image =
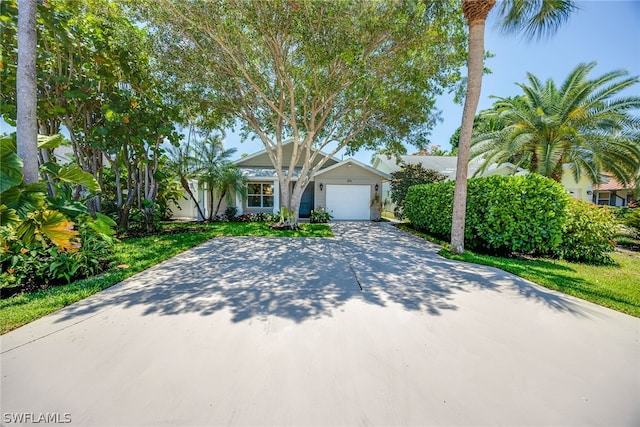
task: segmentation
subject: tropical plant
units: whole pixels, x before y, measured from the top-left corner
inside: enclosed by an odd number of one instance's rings
[[[193,191],[188,180],[196,178],[194,167],[196,159],[192,152],[192,148],[188,140],[186,144],[173,147],[168,150],[168,166],[173,172],[179,181],[182,188],[194,203],[199,215],[199,220],[205,220],[205,215],[201,207],[197,196]]]
[[[472,159],[481,159],[479,174],[493,163],[509,161],[534,173],[549,177],[560,183],[565,168],[570,167],[576,183],[584,173],[595,183],[600,182],[602,172],[608,172],[625,185],[632,183],[640,171],[640,117],[631,113],[640,106],[640,96],[630,96],[614,98],[620,91],[627,89],[639,82],[638,77],[626,77],[626,71],[613,71],[592,79],[588,75],[597,63],[593,63],[578,65],[559,88],[551,79],[543,83],[533,75],[528,74],[528,84],[518,84],[525,94],[514,98],[499,98],[492,108],[481,113],[481,117],[499,122],[503,125],[496,129],[476,133],[472,141]]]
[[[467,89],[464,106],[458,150],[455,192],[452,215],[451,252],[458,255],[464,252],[464,239],[468,167],[473,126],[480,95],[484,65],[484,34],[486,18],[495,5],[496,0],[462,0],[462,10],[469,27],[468,43],[467,80]],[[568,0],[547,1],[542,0],[504,0],[499,10],[501,17],[501,26],[506,31],[512,32],[523,29],[525,36],[531,38],[553,33],[568,17],[575,9],[574,1]]]
[[[394,215],[399,219],[405,218],[404,209],[407,192],[410,187],[414,185],[424,184],[442,181],[446,179],[446,176],[434,170],[424,168],[421,163],[417,164],[408,164],[404,163],[398,171],[391,173],[391,191],[390,196],[392,201],[395,205],[394,210]]]
[[[309,219],[311,224],[312,223],[327,223],[333,218],[331,214],[323,208],[319,208],[317,209],[311,210]]]
[[[41,182],[28,184],[23,180],[21,159],[17,156],[15,141],[10,137],[0,137],[0,269],[1,287],[18,287],[29,283],[37,285],[59,279],[70,280],[74,277],[95,273],[99,269],[111,247],[114,222],[109,218],[98,213],[91,215],[86,206],[71,197],[72,189],[78,185],[99,192],[99,187],[91,175],[82,171],[77,165],[44,164],[42,168],[55,179],[55,196],[47,196],[47,187]],[[45,139],[44,145],[51,140]]]
[[[218,166],[217,176],[213,186],[215,191],[219,195],[216,209],[214,215],[218,215],[222,201],[226,198],[227,207],[231,207],[234,202],[233,196],[238,195],[245,199],[247,192],[246,179],[240,170],[235,164],[228,162],[223,162]]]
[[[234,175],[241,178],[238,169],[230,165],[229,159],[237,150],[234,148],[225,150],[221,138],[217,136],[209,136],[209,137],[196,143],[195,151],[198,155],[193,157],[195,162],[193,169],[194,173],[198,180],[198,184],[208,192],[209,203],[207,220],[211,222],[217,213],[214,209],[214,196],[217,189],[229,190],[238,188],[241,192],[243,190],[235,184],[230,182],[230,177]],[[221,199],[218,204],[219,209]],[[231,197],[230,191],[228,196]]]

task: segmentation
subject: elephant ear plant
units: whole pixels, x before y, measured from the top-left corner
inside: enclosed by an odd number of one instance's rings
[[[89,198],[100,188],[91,175],[84,172],[75,164],[61,166],[55,163],[45,163],[40,170],[54,186],[48,186],[43,182],[26,184],[22,172],[22,160],[17,156],[15,139],[3,135],[0,139],[0,287],[3,297],[21,291],[28,291],[50,286],[96,273],[105,266],[112,246],[115,222],[108,217],[99,213],[91,214],[79,198],[75,201],[72,195],[80,185]],[[51,144],[52,139],[47,139],[40,144]]]

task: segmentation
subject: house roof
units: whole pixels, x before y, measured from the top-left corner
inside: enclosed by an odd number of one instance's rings
[[[404,163],[413,165],[420,164],[426,169],[430,169],[435,170],[445,175],[450,179],[455,179],[457,167],[457,156],[423,156],[404,155],[399,156],[399,160]],[[378,155],[377,160],[385,165],[390,169],[394,171],[400,170],[400,164],[396,163],[396,158],[384,155]],[[474,162],[469,164],[468,175],[473,176],[478,169],[479,163]]]
[[[633,189],[637,186],[635,182],[628,183],[630,184],[626,186],[615,179],[612,175],[608,174],[603,174],[603,183],[594,185],[593,188],[594,190],[603,191],[611,191],[629,189]]]
[[[248,162],[255,159],[267,154],[267,150],[264,149],[257,152],[239,159],[234,162],[236,165],[240,166],[244,163]],[[340,162],[340,159],[336,158],[335,156],[329,157],[329,155],[319,150],[312,149],[313,152],[319,152],[322,156],[327,157],[335,162]],[[293,144],[293,140],[290,140],[283,142],[283,148],[287,147]]]
[[[277,178],[277,173],[275,168],[247,166],[241,166],[240,170],[242,174],[245,178]],[[293,179],[298,179],[300,175],[301,168],[294,168]],[[283,173],[286,174],[288,173],[288,169],[283,169]]]
[[[370,166],[364,164],[352,158],[347,158],[341,162],[320,170],[314,176],[318,176],[337,168],[346,165],[352,164],[356,166],[360,167],[372,173],[380,176],[386,179],[390,179],[389,175]]]

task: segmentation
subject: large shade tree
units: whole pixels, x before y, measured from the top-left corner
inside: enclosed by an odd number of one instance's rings
[[[453,208],[451,239],[451,252],[456,253],[464,253],[464,237],[468,166],[473,125],[480,96],[483,70],[485,24],[487,17],[496,4],[496,0],[463,0],[462,5],[463,13],[469,27],[467,91],[464,106],[458,150],[458,156]],[[511,32],[522,31],[527,38],[552,34],[568,17],[576,9],[572,0],[503,0],[498,9],[500,24],[505,31]]]
[[[459,68],[463,64],[466,47],[463,21],[454,2],[330,1],[254,1],[248,0],[186,1],[158,0],[139,8],[156,38],[156,51],[166,79],[187,102],[200,104],[204,111],[214,111],[238,121],[245,132],[261,139],[276,171],[280,186],[282,207],[297,213],[302,193],[313,175],[326,161],[318,149],[327,152],[329,158],[343,148],[354,151],[362,147],[376,149],[382,146],[398,153],[406,142],[422,146],[428,143],[426,136],[439,117],[435,105],[435,97],[460,79]],[[283,158],[283,143],[293,141],[293,157],[289,160]],[[300,171],[295,170],[298,163],[303,165]],[[297,184],[290,190],[297,174]]]
[[[492,164],[507,161],[560,182],[565,168],[570,167],[576,181],[585,173],[594,183],[598,183],[602,172],[612,173],[618,180],[626,185],[635,180],[640,169],[640,117],[634,113],[640,106],[640,96],[616,96],[640,82],[639,77],[629,77],[627,72],[620,70],[609,72],[594,78],[589,78],[589,74],[597,64],[593,63],[578,65],[559,87],[550,79],[543,83],[535,76],[528,74],[528,84],[517,84],[524,91],[522,96],[510,98],[498,98],[492,109],[486,110],[479,115],[483,120],[501,124],[499,128],[476,133],[472,141],[471,157],[481,160],[480,172]]]

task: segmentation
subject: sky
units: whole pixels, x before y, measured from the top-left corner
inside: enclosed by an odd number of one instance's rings
[[[491,96],[505,97],[519,95],[522,91],[515,83],[526,83],[527,73],[531,73],[543,81],[551,78],[559,85],[578,64],[596,61],[597,65],[590,75],[595,77],[610,71],[623,69],[633,76],[640,76],[640,0],[584,0],[576,2],[578,9],[552,38],[530,41],[524,40],[518,35],[501,33],[495,26],[496,8],[490,13],[485,33],[485,49],[495,55],[486,61],[486,66],[493,72],[484,76],[478,111],[488,108],[496,101]],[[451,95],[444,95],[438,98],[437,107],[442,111],[443,121],[432,130],[430,137],[432,144],[446,150],[450,149],[449,141],[451,136],[460,125],[462,116],[462,105],[455,104]],[[226,148],[237,148],[236,159],[245,153],[251,154],[264,149],[262,143],[257,140],[242,141],[239,135],[229,130],[224,140]],[[353,157],[365,164],[369,164],[373,151],[360,150]],[[640,95],[640,83],[625,93]],[[0,123],[0,131],[9,131],[5,123]],[[407,147],[409,153],[416,151],[415,147]]]
[[[590,75],[595,77],[614,70],[624,69],[632,76],[640,76],[640,0],[611,0],[589,1],[576,1],[579,8],[559,30],[555,35],[548,39],[527,41],[516,35],[502,33],[495,25],[496,10],[491,11],[485,32],[485,49],[496,55],[487,60],[485,65],[493,72],[483,77],[482,89],[478,111],[491,107],[495,100],[490,96],[507,97],[521,94],[521,90],[515,83],[526,83],[527,73],[531,73],[541,80],[553,79],[559,86],[579,63],[598,62]],[[452,96],[444,95],[438,98],[437,106],[443,113],[443,121],[434,128],[430,136],[433,145],[439,145],[441,149],[450,149],[449,141],[451,136],[460,125],[462,116],[462,105],[454,104]],[[263,149],[261,142],[255,141],[240,142],[240,136],[229,132],[225,140],[225,148],[237,147],[237,158],[243,153],[253,153]],[[366,164],[370,163],[373,152],[361,150],[352,157]],[[626,94],[640,95],[640,83]],[[415,147],[407,147],[409,153],[416,151]]]

